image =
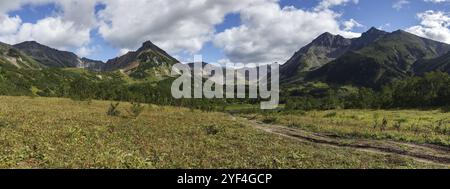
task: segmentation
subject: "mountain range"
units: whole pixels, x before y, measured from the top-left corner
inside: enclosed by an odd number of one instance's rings
[[[361,37],[350,39],[338,35],[334,35],[328,32],[321,35],[295,53],[286,63],[281,66],[280,75],[283,84],[299,84],[304,82],[317,81],[342,85],[355,85],[375,88],[395,80],[410,76],[421,75],[427,72],[435,71],[450,72],[450,45],[417,36],[401,30],[395,31],[391,33],[374,28],[370,28],[367,32],[363,33]],[[144,42],[140,48],[119,57],[104,62],[85,58],[80,58],[76,54],[51,48],[33,41],[12,45],[0,43],[0,64],[8,64],[20,69],[73,68],[85,68],[98,72],[110,72],[119,71],[135,79],[157,81],[170,76],[171,66],[180,62],[150,41]]]
[[[288,78],[292,79],[294,77],[301,75],[303,73],[317,69],[334,60],[340,57],[346,53],[352,50],[356,50],[366,46],[372,43],[387,34],[387,32],[382,31],[372,28],[365,33],[364,32],[360,38],[350,39],[345,38],[339,35],[333,35],[327,32],[321,35],[314,40],[309,44],[302,48],[290,59],[284,64],[281,71],[284,79]]]
[[[333,35],[326,33],[322,35],[296,53],[281,69],[282,80],[285,82],[312,81],[320,80],[328,83],[345,84],[350,84],[369,87],[376,87],[404,77],[423,74],[423,72],[435,71],[445,63],[445,58],[439,58],[445,56],[450,50],[450,45],[417,36],[407,32],[400,30],[390,33],[373,28],[371,28],[360,37],[352,39],[347,39],[337,35]],[[440,71],[449,71],[443,69]]]
[[[124,55],[107,61],[106,63],[102,61],[85,58],[79,58],[76,54],[71,52],[58,50],[41,44],[35,41],[27,41],[15,45],[11,45],[0,43],[0,63],[12,65],[20,69],[36,69],[57,68],[61,69],[68,68],[85,68],[92,71],[101,72],[121,71],[133,78],[140,79],[160,80],[169,75],[173,64],[180,62],[149,41],[143,43],[143,45],[136,51],[129,52]]]

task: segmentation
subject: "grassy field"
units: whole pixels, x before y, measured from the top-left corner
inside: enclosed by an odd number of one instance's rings
[[[330,111],[319,111],[301,112],[279,113],[257,114],[246,114],[242,116],[268,123],[272,123],[305,130],[313,132],[323,133],[349,139],[362,138],[408,142],[423,144],[433,144],[450,147],[450,113],[439,110],[431,110],[427,111],[415,110],[334,110]]]
[[[364,152],[351,149],[330,147],[304,142],[300,142],[265,133],[251,127],[228,114],[218,113],[204,113],[199,111],[173,107],[164,107],[148,105],[140,116],[135,118],[128,112],[130,105],[124,102],[119,106],[120,116],[111,117],[106,115],[110,102],[95,101],[89,102],[78,102],[67,99],[16,97],[0,97],[0,168],[427,168],[440,166],[413,161],[414,160],[394,155],[387,155]],[[325,123],[333,124],[333,119],[349,116],[340,112],[333,118],[328,118],[316,111],[316,117],[306,117],[298,116],[294,118],[309,120],[308,125],[320,120]],[[358,122],[370,122],[369,118],[361,117]],[[448,135],[436,135],[444,140],[448,139]],[[286,117],[280,116],[280,123],[289,123],[284,121]],[[347,128],[341,123],[338,128]]]

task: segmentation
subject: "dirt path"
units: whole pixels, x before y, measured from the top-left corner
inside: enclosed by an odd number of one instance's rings
[[[446,166],[450,169],[450,148],[433,145],[421,145],[409,143],[390,141],[363,139],[344,139],[326,135],[324,134],[310,132],[298,129],[295,129],[283,126],[270,124],[265,124],[257,121],[244,119],[245,118],[238,118],[246,120],[252,127],[260,130],[295,140],[306,142],[311,142],[317,144],[325,145],[344,148],[350,148],[362,151],[375,153],[390,154],[398,155],[411,158],[417,161],[438,164]]]

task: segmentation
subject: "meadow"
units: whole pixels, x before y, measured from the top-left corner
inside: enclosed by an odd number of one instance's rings
[[[297,111],[275,112],[252,114],[242,114],[241,116],[251,119],[255,119],[265,123],[278,124],[285,126],[329,135],[342,138],[351,139],[366,139],[389,140],[422,144],[432,144],[441,146],[450,147],[450,112],[439,109],[435,110],[373,110],[362,109],[358,110],[339,110],[317,111]]]
[[[399,155],[371,153],[348,148],[341,148],[299,141],[267,133],[252,127],[250,123],[226,113],[203,112],[198,110],[164,106],[146,105],[142,113],[135,117],[129,103],[120,103],[114,116],[107,115],[111,102],[107,101],[74,101],[69,99],[55,98],[7,97],[1,96],[0,101],[0,168],[75,168],[79,169],[94,168],[200,168],[449,168],[444,166],[425,162],[420,162]],[[292,117],[311,125],[319,120],[330,125],[322,128],[331,130],[332,119],[324,116],[327,112],[306,113],[317,116],[311,118],[300,116],[280,116],[276,121],[288,125],[287,117]],[[344,126],[340,124],[335,128],[341,128],[350,133],[356,126]],[[359,122],[370,122],[370,118],[360,117]],[[448,135],[437,134],[443,140],[448,140]],[[351,115],[338,112],[335,117]],[[412,113],[412,117],[418,116]]]

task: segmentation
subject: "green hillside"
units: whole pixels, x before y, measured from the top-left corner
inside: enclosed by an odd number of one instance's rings
[[[24,53],[17,49],[7,44],[1,43],[0,41],[0,64],[5,65],[11,65],[18,68],[33,69],[38,69],[44,67]]]
[[[425,73],[433,71],[439,71],[446,72],[450,74],[450,52],[446,54],[437,58],[433,59],[426,60],[422,60],[417,62],[413,65],[414,72],[422,75]]]
[[[388,34],[378,40],[358,50],[348,52],[337,59],[312,72],[308,73],[307,80],[322,80],[330,83],[345,84],[353,84],[361,86],[376,88],[401,78],[409,76],[415,75],[413,67],[414,63],[420,60],[436,58],[450,51],[450,45],[419,37],[403,31],[398,31]]]

